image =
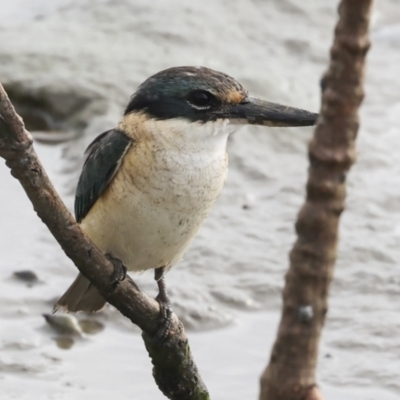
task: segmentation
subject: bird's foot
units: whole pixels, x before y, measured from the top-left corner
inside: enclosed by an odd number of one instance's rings
[[[154,337],[154,340],[163,342],[168,336],[170,331],[172,320],[172,309],[171,302],[166,289],[165,281],[164,276],[165,268],[162,267],[155,269],[155,279],[157,283],[159,289],[159,293],[156,298],[160,306],[160,325],[157,332]]]
[[[160,322],[157,333],[155,334],[154,339],[161,342],[165,341],[169,334],[171,326],[172,320],[172,309],[171,304],[169,298],[166,302],[165,299],[160,299],[160,296],[157,296],[156,299],[160,306]]]
[[[110,282],[111,284],[116,286],[119,282],[123,281],[126,277],[127,273],[127,269],[120,259],[116,258],[109,254],[106,254],[107,259],[113,264],[114,268],[113,274],[112,274]]]

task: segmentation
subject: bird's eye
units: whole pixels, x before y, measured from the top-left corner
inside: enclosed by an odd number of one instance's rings
[[[187,99],[187,100],[192,107],[199,110],[204,110],[209,109],[212,105],[215,99],[215,97],[210,93],[206,91],[198,90],[200,91],[194,91],[190,93]]]

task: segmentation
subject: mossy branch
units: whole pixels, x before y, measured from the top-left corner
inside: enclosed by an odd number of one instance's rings
[[[170,334],[162,344],[152,339],[158,330],[160,309],[158,302],[141,292],[132,279],[128,277],[115,288],[109,283],[113,272],[113,266],[83,232],[58,195],[48,177],[33,147],[33,141],[22,120],[17,114],[1,84],[0,85],[0,156],[6,160],[6,164],[11,170],[11,174],[20,182],[33,205],[35,211],[47,226],[66,254],[74,263],[82,274],[86,276],[99,290],[109,303],[116,307],[121,313],[142,329],[145,344],[153,363],[153,374],[158,386],[165,396],[173,400],[209,400],[210,397],[193,359],[182,323],[173,315]]]

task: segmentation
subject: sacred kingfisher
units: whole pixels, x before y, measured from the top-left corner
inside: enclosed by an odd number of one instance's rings
[[[219,195],[226,179],[228,166],[227,141],[229,135],[246,124],[287,127],[314,125],[318,115],[304,110],[281,105],[249,97],[248,92],[234,79],[226,74],[203,67],[175,67],[157,73],[141,84],[127,106],[123,118],[115,128],[101,134],[90,144],[85,153],[86,157],[77,187],[75,201],[75,216],[82,229],[98,248],[106,254],[116,268],[115,281],[124,279],[126,271],[142,271],[154,268],[159,291],[157,298],[161,306],[160,337],[168,335],[171,313],[170,301],[166,291],[164,273],[178,263],[206,218]],[[91,312],[100,310],[107,302],[87,278],[80,274],[55,305],[55,309],[61,308],[73,312],[81,310]]]

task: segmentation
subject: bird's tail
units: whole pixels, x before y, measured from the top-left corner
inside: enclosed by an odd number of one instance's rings
[[[56,312],[60,308],[68,312],[75,312],[80,311],[93,312],[101,310],[105,306],[106,302],[94,285],[80,273],[79,273],[77,277],[61,298],[54,304],[53,312]]]

